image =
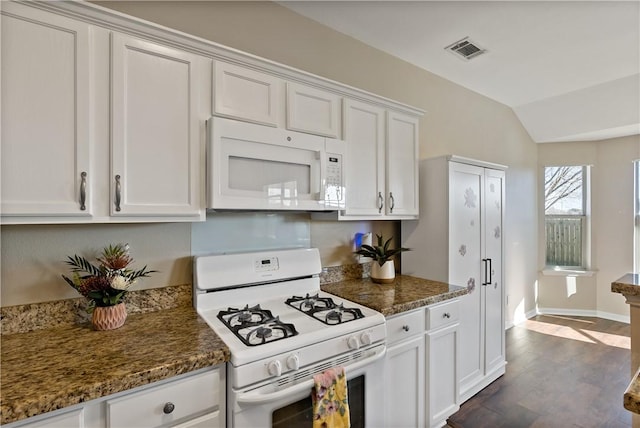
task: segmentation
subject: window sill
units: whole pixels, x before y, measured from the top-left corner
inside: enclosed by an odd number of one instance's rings
[[[567,269],[559,269],[547,268],[542,270],[542,274],[546,276],[556,276],[577,277],[591,277],[597,272],[589,270]]]

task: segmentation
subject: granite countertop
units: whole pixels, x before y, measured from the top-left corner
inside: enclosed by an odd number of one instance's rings
[[[611,283],[611,291],[614,292],[620,293],[624,295],[640,296],[640,274],[635,274],[629,273]]]
[[[124,326],[118,329],[109,331],[94,331],[88,323],[22,333],[2,335],[0,378],[0,424],[4,424],[123,391],[192,371],[228,361],[231,354],[225,344],[197,314],[192,307],[179,307],[149,313],[129,315]]]
[[[392,284],[375,284],[369,278],[363,279],[353,279],[321,285],[322,290],[378,311],[384,315],[389,316],[455,298],[467,294],[467,288],[436,281],[407,276],[398,275]]]
[[[628,410],[640,414],[640,368],[631,381],[624,395],[624,407]]]

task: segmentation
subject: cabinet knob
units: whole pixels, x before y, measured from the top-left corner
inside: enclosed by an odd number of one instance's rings
[[[403,330],[406,332],[408,332],[410,329],[409,325],[403,325],[402,327],[402,331]]]
[[[450,313],[445,312],[442,317],[444,318],[448,318],[447,319],[451,317]]]
[[[164,404],[163,411],[165,414],[169,414],[173,412],[175,408],[175,406],[172,402],[168,402]]]

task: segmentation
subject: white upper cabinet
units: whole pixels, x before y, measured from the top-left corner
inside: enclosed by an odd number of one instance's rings
[[[341,97],[330,92],[295,83],[287,82],[287,120],[286,125],[287,129],[335,138],[340,135],[340,117]]]
[[[92,146],[89,115],[91,101],[89,88],[90,72],[90,25],[9,2],[2,2],[1,45],[2,68],[1,73],[2,112],[1,157],[1,212],[5,219],[21,216],[71,216],[75,218],[89,217],[92,212],[91,200],[86,197],[95,178],[90,162]]]
[[[386,209],[387,215],[396,215],[417,216],[419,211],[418,202],[418,118],[390,111],[387,116],[386,174],[387,205]]]
[[[350,100],[344,100],[344,139],[347,143],[346,184],[347,189],[346,208],[339,217],[340,220],[373,219],[412,219],[418,216],[418,118],[384,109],[371,104]]]
[[[344,107],[344,134],[343,138],[347,143],[346,172],[345,182],[346,190],[346,207],[344,214],[348,216],[384,216],[385,174],[385,109],[366,103],[350,100],[345,100]]]
[[[214,78],[214,114],[270,126],[278,126],[280,121],[280,112],[283,108],[284,98],[282,80],[267,74],[216,60]]]
[[[112,102],[111,106],[112,128],[112,154],[111,177],[113,201],[110,214],[115,216],[140,215],[187,215],[198,216],[202,210],[201,197],[203,166],[201,147],[205,115],[201,114],[207,108],[201,105],[200,92],[207,84],[210,72],[210,60],[193,54],[112,32],[111,38],[112,68]]]

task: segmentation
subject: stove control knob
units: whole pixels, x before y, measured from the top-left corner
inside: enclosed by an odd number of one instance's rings
[[[292,354],[287,358],[286,363],[287,367],[292,370],[298,370],[300,366],[300,362],[299,358],[297,354]]]
[[[360,342],[357,337],[353,336],[351,336],[350,338],[349,336],[347,343],[349,348],[355,350],[359,349],[360,347]]]
[[[270,361],[267,367],[268,371],[271,376],[281,376],[282,372],[282,366],[279,360]]]
[[[364,345],[370,345],[372,341],[371,334],[368,332],[363,332],[360,337],[360,342]]]

